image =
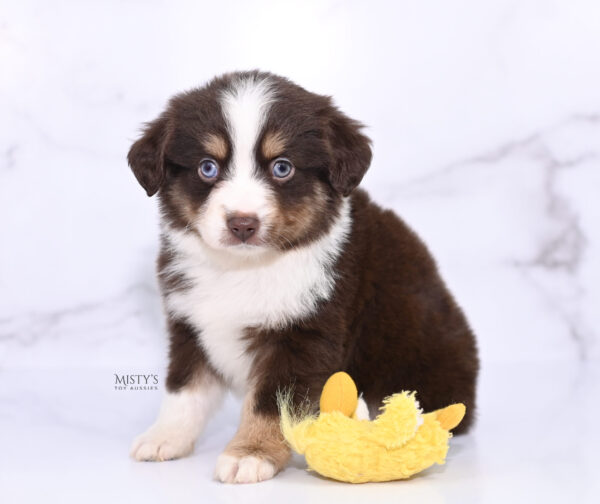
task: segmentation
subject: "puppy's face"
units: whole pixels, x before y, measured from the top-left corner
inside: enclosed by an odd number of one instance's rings
[[[205,87],[175,96],[163,114],[147,126],[142,138],[132,146],[128,158],[135,175],[150,196],[158,192],[163,216],[170,226],[195,233],[212,249],[237,255],[255,255],[271,250],[283,250],[314,240],[326,231],[336,215],[343,196],[347,196],[362,178],[370,163],[371,155],[368,138],[360,133],[361,125],[340,113],[327,97],[310,93],[282,78],[269,74],[252,72],[230,74],[214,80]]]

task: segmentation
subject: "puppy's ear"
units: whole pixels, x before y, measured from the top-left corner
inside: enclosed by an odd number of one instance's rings
[[[327,113],[328,129],[328,138],[332,161],[329,173],[329,180],[334,189],[345,196],[349,195],[354,188],[360,183],[370,164],[372,156],[370,139],[361,132],[363,125],[340,112],[337,108],[331,107]]]
[[[169,120],[162,116],[157,119],[147,124],[144,130],[143,136],[133,144],[128,154],[128,162],[137,180],[146,191],[148,196],[152,196],[159,190],[163,183],[165,176],[164,153],[165,147],[169,134]]]

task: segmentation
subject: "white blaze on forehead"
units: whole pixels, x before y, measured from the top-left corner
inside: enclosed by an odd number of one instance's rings
[[[234,214],[253,214],[259,219],[260,225],[257,234],[259,238],[266,235],[271,226],[277,208],[275,196],[268,184],[258,176],[258,168],[255,154],[257,145],[270,105],[275,100],[271,82],[267,79],[252,76],[237,79],[220,95],[220,102],[232,143],[231,160],[224,178],[217,182],[201,211],[197,223],[201,235],[206,243],[213,248],[220,249],[228,248],[223,239],[228,236],[227,219]]]
[[[256,146],[270,106],[273,100],[272,85],[268,79],[261,79],[253,76],[239,79],[233,82],[230,88],[223,92],[221,99],[224,114],[232,142],[232,157],[226,182],[220,190],[227,193],[225,203],[226,211],[256,213],[260,217],[262,213],[268,212],[268,207],[271,199],[269,187],[256,176]]]

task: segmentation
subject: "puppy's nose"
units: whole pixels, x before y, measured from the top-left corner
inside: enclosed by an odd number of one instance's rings
[[[232,216],[227,221],[227,225],[230,231],[239,239],[243,242],[247,241],[252,235],[256,233],[259,227],[259,221],[256,217],[250,216]]]

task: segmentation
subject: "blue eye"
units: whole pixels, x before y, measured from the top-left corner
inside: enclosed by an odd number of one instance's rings
[[[293,165],[286,159],[281,158],[275,160],[272,164],[272,173],[275,178],[280,179],[285,179],[291,177],[294,171]]]
[[[217,163],[213,160],[209,159],[205,159],[200,162],[199,172],[200,176],[205,179],[212,179],[216,178],[219,172],[219,168]]]

